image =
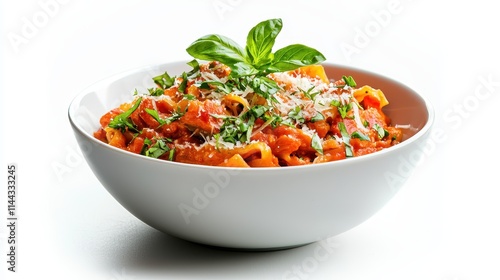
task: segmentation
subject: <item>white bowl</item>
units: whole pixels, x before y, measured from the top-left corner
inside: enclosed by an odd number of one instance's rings
[[[89,165],[102,184],[116,200],[135,216],[151,226],[173,236],[203,244],[232,248],[265,250],[291,247],[309,243],[342,233],[360,224],[373,215],[391,199],[412,173],[423,153],[421,149],[429,136],[434,117],[433,109],[424,98],[409,88],[393,80],[370,72],[343,66],[324,64],[328,77],[339,79],[342,75],[353,76],[359,86],[366,84],[382,89],[390,103],[384,110],[392,120],[392,124],[409,125],[410,129],[405,129],[405,140],[396,146],[371,154],[328,163],[295,167],[245,169],[194,165],[165,161],[130,153],[100,142],[93,137],[93,132],[98,129],[100,116],[124,102],[130,102],[134,88],[142,89],[155,86],[150,78],[166,71],[176,75],[191,69],[183,62],[175,62],[133,70],[104,80],[77,95],[69,107],[69,119],[80,147]]]

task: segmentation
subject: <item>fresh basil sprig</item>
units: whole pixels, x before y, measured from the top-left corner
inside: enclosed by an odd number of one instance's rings
[[[313,48],[299,44],[295,44],[287,46],[278,50],[274,54],[272,51],[276,39],[282,28],[283,24],[281,19],[272,19],[261,22],[251,29],[247,36],[247,40],[245,49],[229,38],[221,35],[206,35],[193,42],[186,50],[191,56],[197,59],[204,60],[216,60],[230,67],[232,76],[266,75],[270,73],[288,71],[304,66],[316,64],[327,60],[320,52]]]

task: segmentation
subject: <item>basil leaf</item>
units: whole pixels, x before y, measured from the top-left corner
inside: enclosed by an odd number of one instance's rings
[[[173,161],[174,161],[175,152],[175,148],[174,148],[169,151],[169,155],[168,160]]]
[[[236,117],[228,116],[222,118],[224,118],[224,122],[220,129],[219,135],[223,140],[223,141],[235,144],[239,141],[243,143],[249,142],[250,138],[247,138],[248,133],[246,133],[254,127],[250,126],[241,119]]]
[[[302,110],[300,107],[301,106],[296,106],[296,107],[289,111],[288,116],[290,119],[294,120],[299,124],[303,124],[305,121]]]
[[[195,96],[191,94],[185,94],[183,97],[183,99],[190,100],[190,101],[198,99],[195,97],[197,96]]]
[[[352,148],[350,144],[350,136],[348,133],[344,123],[343,122],[339,122],[338,125],[338,127],[342,136],[342,139],[345,146],[345,149],[346,157],[353,157],[353,152]]]
[[[351,135],[351,138],[357,138],[363,140],[368,141],[371,139],[368,136],[358,131],[354,131]]]
[[[177,120],[183,116],[185,114],[178,110],[174,112],[173,112],[171,116],[166,118],[167,119],[161,119],[158,112],[156,110],[152,109],[145,108],[145,111],[156,120],[159,124],[158,128],[166,124],[168,125],[169,124]]]
[[[317,114],[309,120],[314,123],[315,122],[323,120],[325,120],[325,118],[323,114],[319,112],[317,112]]]
[[[273,95],[280,90],[279,86],[275,81],[263,76],[258,76],[251,79],[250,84],[255,93],[259,94],[267,100],[277,101],[276,100],[276,99]]]
[[[149,148],[149,147],[152,143],[152,142],[149,138],[145,138],[143,143],[143,147],[141,149],[140,153],[141,155],[145,155],[145,153]]]
[[[110,127],[116,129],[120,129],[123,133],[127,127],[130,131],[138,132],[138,131],[135,125],[129,118],[130,115],[138,108],[141,103],[142,99],[142,97],[140,97],[130,109],[118,115],[113,118],[108,125]]]
[[[220,35],[213,34],[204,36],[193,42],[186,50],[189,54],[195,58],[202,60],[206,60],[210,61],[213,60],[218,61],[229,66],[231,66],[238,62],[247,62],[244,50],[235,42],[231,39],[227,37]]]
[[[164,90],[160,88],[149,88],[147,89],[148,91],[151,96],[160,96],[164,94]]]
[[[255,75],[259,74],[259,72],[254,66],[249,64],[245,62],[238,62],[232,65],[231,66],[231,71],[230,75],[233,77],[239,77],[246,76]]]
[[[186,89],[188,81],[188,77],[186,72],[183,72],[182,77],[182,81],[178,88],[178,92],[183,94]]]
[[[317,133],[316,133],[312,136],[311,143],[311,147],[315,150],[320,154],[323,155],[323,150],[321,140]]]
[[[154,77],[153,76],[153,80],[159,87],[163,89],[167,89],[169,88],[173,85],[175,81],[175,77],[170,77],[170,76],[166,71],[164,74]]]
[[[275,40],[281,30],[283,25],[281,19],[272,19],[261,22],[251,29],[247,37],[246,48],[246,52],[251,63],[258,68],[260,66],[271,62],[273,58],[272,49],[275,43]]]
[[[149,157],[156,158],[158,158],[164,154],[168,151],[170,151],[170,149],[168,145],[161,139],[158,139],[155,144],[145,151],[145,155]]]
[[[350,87],[354,87],[353,88],[357,86],[356,82],[355,82],[353,77],[352,76],[348,76],[348,77],[344,75],[342,78],[346,85]]]
[[[194,59],[186,64],[194,68],[189,72],[187,74],[188,77],[192,77],[197,75],[200,69],[199,62],[195,59]]]
[[[373,126],[373,129],[376,131],[379,138],[381,140],[389,135],[389,132],[386,130],[381,126],[377,123],[376,122]]]
[[[317,64],[326,60],[326,58],[320,52],[313,48],[300,44],[293,44],[280,49],[275,52],[273,61],[271,65],[269,66],[268,71],[275,72],[290,71],[298,68],[304,66],[310,65]]]
[[[352,103],[349,103],[345,105],[342,105],[340,101],[336,100],[332,100],[331,105],[337,107],[337,109],[339,113],[343,119],[346,118],[347,114],[352,108]]]
[[[309,98],[309,99],[314,101],[315,97],[321,92],[317,91],[312,92],[315,88],[315,86],[313,86],[307,90],[304,90],[300,88],[299,89],[305,96]]]
[[[145,111],[159,123],[159,127],[163,125],[167,124],[167,121],[161,119],[157,111],[153,109],[145,108]]]
[[[205,89],[209,90],[213,89],[209,86],[213,85],[214,86],[220,91],[227,94],[231,93],[233,90],[233,88],[226,83],[224,83],[217,81],[203,81],[199,86],[200,89]]]
[[[269,112],[269,107],[261,105],[255,105],[249,110],[247,114],[251,114],[254,118],[259,118],[263,116],[268,110]]]

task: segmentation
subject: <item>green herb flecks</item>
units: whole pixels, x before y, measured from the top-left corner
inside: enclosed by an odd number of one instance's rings
[[[352,104],[350,103],[344,105],[338,100],[334,100],[329,104],[336,107],[339,113],[343,119],[346,118],[347,114],[352,108]]]
[[[296,106],[296,107],[289,111],[288,116],[289,119],[295,121],[295,123],[300,125],[304,123],[305,123],[305,118],[304,118],[302,110],[300,106]]]
[[[307,90],[299,89],[306,97],[313,101],[314,101],[315,97],[321,92],[317,91],[312,91],[316,88],[313,86]]]
[[[250,141],[250,136],[254,125],[250,125],[244,121],[240,118],[231,116],[223,116],[223,124],[220,129],[220,133],[217,133],[216,139],[221,139],[225,142],[236,144],[239,142],[242,143],[246,143]],[[221,117],[219,116],[213,116],[216,117]]]
[[[274,120],[274,118],[267,118],[266,114],[269,110],[269,108],[265,106],[261,105],[256,105],[251,108],[239,117],[229,116],[211,115],[214,117],[223,119],[223,123],[220,128],[220,132],[214,135],[218,148],[218,143],[221,138],[225,142],[236,144],[238,143],[249,143],[251,138],[255,122],[259,118],[266,122],[261,126],[266,126],[271,124]]]
[[[158,158],[162,156],[166,153],[169,152],[169,160],[173,160],[175,149],[171,149],[167,144],[167,142],[171,142],[171,139],[166,138],[158,139],[156,141],[153,145],[151,140],[146,138],[144,141],[144,145],[140,153],[146,156],[154,158]]]
[[[164,90],[160,88],[148,88],[148,91],[151,96],[160,96],[164,94]]]

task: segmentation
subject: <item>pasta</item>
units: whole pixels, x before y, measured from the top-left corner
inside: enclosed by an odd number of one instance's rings
[[[353,77],[346,77],[333,81],[328,78],[322,66],[318,64],[300,67],[287,71],[274,72],[264,75],[232,76],[233,69],[225,64],[215,61],[200,64],[195,60],[190,63],[194,70],[172,78],[166,73],[153,78],[158,87],[149,89],[147,93],[137,93],[131,102],[124,103],[103,115],[100,120],[100,128],[94,132],[94,137],[112,146],[134,153],[150,157],[182,163],[232,167],[280,167],[323,163],[370,154],[402,142],[402,131],[390,124],[390,120],[381,109],[389,103],[382,92],[367,85],[357,87]]]

